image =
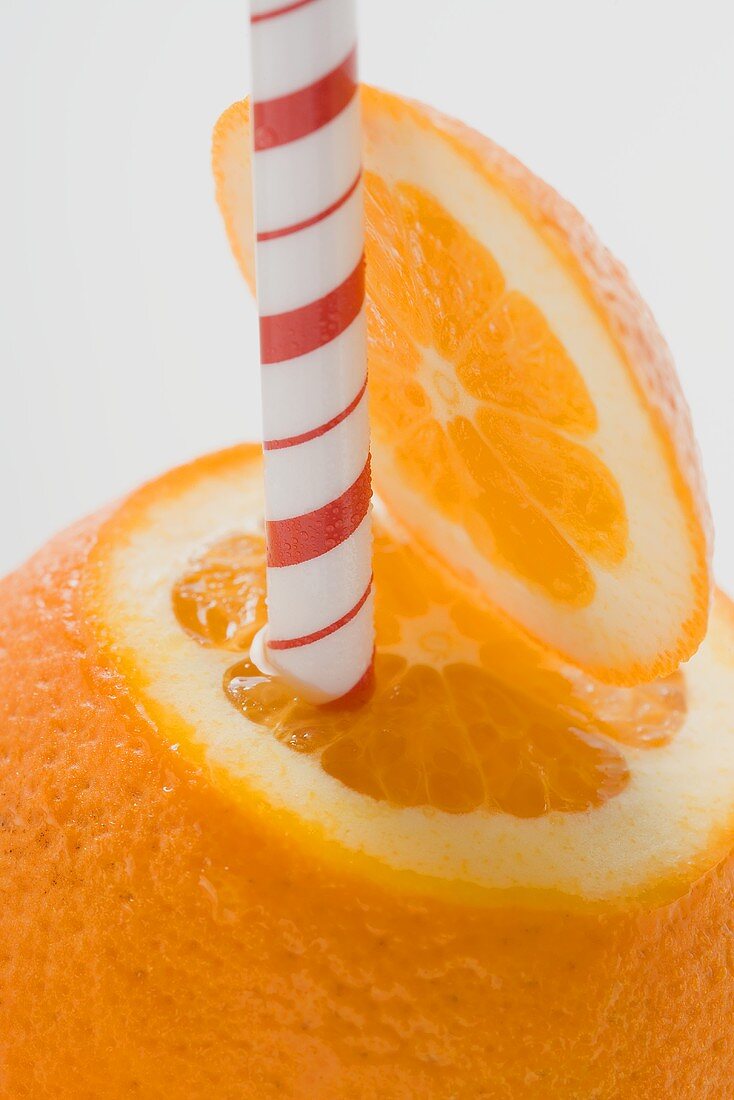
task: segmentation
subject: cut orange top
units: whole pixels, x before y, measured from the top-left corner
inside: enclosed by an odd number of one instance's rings
[[[674,734],[685,717],[685,688],[681,674],[637,688],[610,688],[557,661],[486,607],[473,606],[410,547],[379,532],[374,552],[377,648],[373,680],[342,702],[318,708],[297,698],[286,684],[262,675],[244,655],[226,670],[223,690],[245,717],[297,753],[315,754],[324,770],[353,790],[398,806],[430,806],[453,814],[484,808],[530,818],[556,810],[579,812],[602,804],[625,789],[631,774],[620,744],[639,748],[663,746]],[[253,635],[265,621],[265,545],[261,535],[229,535],[192,560],[173,588],[173,604],[180,625],[204,644],[247,654]]]

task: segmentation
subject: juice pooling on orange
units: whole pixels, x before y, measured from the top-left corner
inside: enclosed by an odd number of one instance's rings
[[[618,795],[630,782],[630,771],[621,746],[652,748],[667,744],[685,719],[685,681],[680,671],[661,681],[630,688],[609,687],[556,660],[487,609],[477,608],[407,545],[378,534],[374,560],[377,600],[377,650],[373,679],[342,701],[320,708],[298,699],[286,684],[263,675],[248,658],[252,636],[265,620],[264,540],[256,535],[231,536],[209,548],[188,567],[173,589],[173,606],[180,625],[201,643],[244,654],[227,669],[222,683],[226,696],[248,719],[298,753],[316,754],[323,770],[353,790],[397,806],[430,806],[453,814],[484,808],[529,818],[555,810],[578,813]]]
[[[634,289],[576,212],[493,144],[426,108],[366,89],[363,93],[369,355],[376,506],[374,576],[377,645],[373,676],[344,700],[317,708],[253,666],[248,649],[265,613],[262,475],[258,448],[235,448],[173,471],[52,542],[2,586],[0,674],[0,1097],[149,1097],[434,1100],[616,1100],[734,1098],[732,897],[734,890],[734,610],[722,594],[711,595],[709,522],[692,433],[666,347]],[[238,103],[221,118],[213,144],[218,196],[235,255],[252,280],[248,107]]]

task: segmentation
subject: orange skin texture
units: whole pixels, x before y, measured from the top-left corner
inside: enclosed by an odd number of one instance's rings
[[[563,264],[610,335],[647,410],[668,460],[677,495],[683,504],[696,561],[695,584],[696,600],[675,644],[648,663],[636,662],[623,669],[588,668],[600,680],[630,684],[648,681],[670,673],[695,653],[706,632],[712,592],[711,577],[713,530],[699,450],[694,437],[689,409],[679,384],[671,352],[653,316],[623,266],[603,245],[592,228],[572,205],[495,142],[462,123],[426,105],[363,84],[361,91],[363,127],[368,145],[372,139],[379,148],[379,127],[385,117],[409,129],[420,129],[447,143],[455,154],[517,207]],[[255,284],[251,209],[252,199],[247,142],[238,145],[237,176],[232,178],[231,143],[249,130],[249,101],[235,102],[220,118],[213,134],[212,157],[217,199],[233,254],[251,290]]]
[[[135,694],[98,647],[80,597],[102,520],[97,516],[57,538],[0,586],[0,879],[0,1096],[93,1098],[125,1096],[308,1100],[450,1098],[673,1100],[734,1097],[734,962],[730,924],[734,891],[734,857],[729,857],[668,906],[591,913],[471,905],[400,890],[326,861],[284,831],[277,834],[268,815],[216,783],[206,766],[186,761],[136,706]]]

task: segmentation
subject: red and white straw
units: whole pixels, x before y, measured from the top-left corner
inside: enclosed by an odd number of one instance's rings
[[[354,0],[251,0],[251,37],[257,293],[260,327],[267,549],[268,625],[253,654],[312,698],[323,701],[347,694],[370,669],[373,651],[369,431],[366,386],[366,348],[364,306],[364,243],[360,116],[356,68],[356,21]]]

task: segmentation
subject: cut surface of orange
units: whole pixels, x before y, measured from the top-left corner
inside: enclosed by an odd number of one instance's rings
[[[376,602],[376,658],[372,677],[344,700],[326,707],[313,706],[295,696],[287,685],[262,674],[248,658],[253,635],[265,622],[265,541],[259,534],[230,535],[207,549],[190,564],[173,589],[174,612],[183,628],[201,643],[242,654],[225,673],[223,688],[230,700],[250,722],[263,728],[295,752],[314,755],[327,773],[357,792],[399,806],[430,806],[453,814],[484,808],[530,818],[554,811],[580,812],[602,804],[626,788],[631,775],[621,746],[652,747],[666,744],[685,720],[685,682],[682,673],[636,688],[610,688],[559,662],[487,608],[472,604],[410,545],[399,542],[378,527],[374,559]]]
[[[470,585],[477,586],[529,633],[601,680],[624,684],[668,674],[694,652],[705,631],[709,594],[709,521],[696,450],[667,347],[627,278],[570,206],[490,141],[430,109],[364,88],[366,250],[370,388],[374,478],[377,492],[393,518]],[[247,279],[253,284],[247,103],[226,111],[215,132],[214,163],[218,197],[231,243]]]
[[[319,709],[302,702],[281,685],[258,675],[246,657],[249,640],[264,620],[261,470],[256,454],[248,449],[209,471],[205,463],[170,477],[120,510],[100,542],[98,584],[89,590],[103,634],[114,640],[114,653],[162,726],[184,721],[192,730],[175,738],[252,791],[304,835],[336,854],[364,860],[365,872],[418,875],[425,889],[477,891],[483,896],[511,889],[538,899],[549,893],[583,905],[664,893],[707,859],[718,814],[726,820],[734,776],[723,763],[715,783],[707,771],[721,756],[731,722],[728,673],[709,641],[694,662],[665,680],[628,689],[602,684],[540,646],[437,566],[433,557],[403,541],[387,519],[378,520],[375,559],[377,646],[374,680],[359,698]],[[687,784],[702,767],[707,773],[700,790]]]

